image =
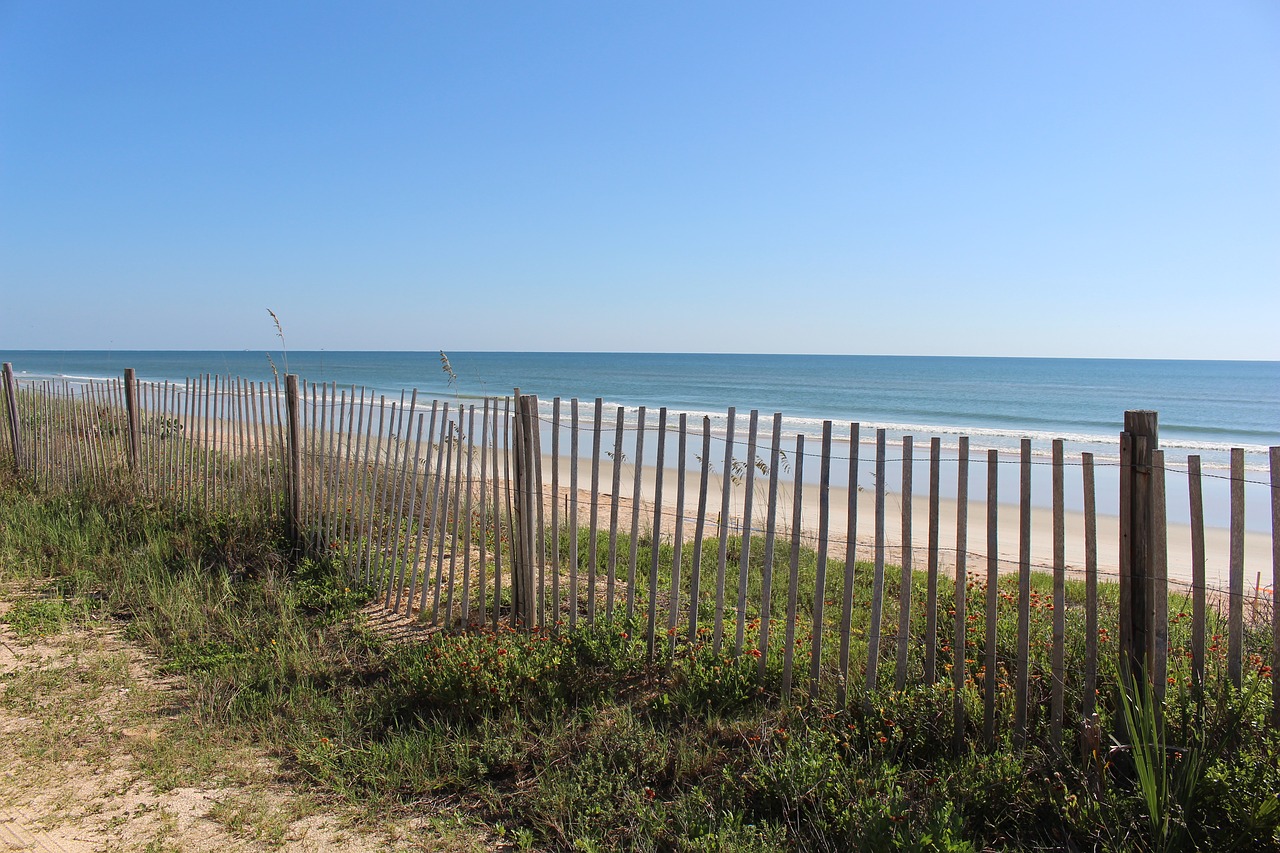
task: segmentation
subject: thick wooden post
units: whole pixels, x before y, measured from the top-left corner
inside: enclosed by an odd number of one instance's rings
[[[1155,507],[1153,460],[1158,444],[1158,414],[1152,410],[1125,411],[1124,430],[1121,434],[1120,501],[1120,645],[1122,669],[1127,668],[1134,678],[1145,677],[1150,663],[1149,634],[1152,628],[1149,582],[1154,572],[1153,511]]]
[[[537,507],[534,501],[541,497],[535,495],[535,465],[540,465],[540,460],[535,458],[537,443],[533,433],[538,429],[537,410],[537,398],[530,395],[520,395],[516,388],[516,428],[512,443],[515,493],[514,520],[512,590],[513,622],[526,629],[534,627],[536,596],[534,575]]]
[[[5,362],[3,366],[3,380],[7,406],[8,424],[11,440],[15,473],[20,473],[22,466],[22,448],[20,424],[16,396],[16,388],[11,363]]]
[[[288,511],[288,531],[290,539],[296,550],[301,544],[301,440],[299,414],[299,389],[297,374],[286,374],[287,443],[288,459],[288,470],[286,492]]]
[[[138,467],[140,444],[140,415],[139,411],[136,374],[134,368],[126,368],[124,372],[124,386],[128,431],[128,462],[131,471],[136,471]]]

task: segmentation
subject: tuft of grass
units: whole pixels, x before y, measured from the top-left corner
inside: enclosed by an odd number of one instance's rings
[[[82,611],[66,599],[45,597],[20,599],[1,618],[10,625],[18,637],[23,638],[43,636],[62,633],[70,622]]]
[[[280,339],[282,350],[282,355],[285,373],[289,373],[287,358],[287,348],[284,334],[281,322],[276,314],[272,309],[268,308],[267,311],[271,317],[276,330],[277,337]],[[273,375],[275,372],[274,362],[272,363]]]

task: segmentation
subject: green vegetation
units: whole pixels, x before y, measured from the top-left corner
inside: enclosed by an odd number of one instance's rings
[[[79,620],[115,620],[189,684],[189,718],[223,739],[264,746],[317,788],[382,814],[426,809],[466,830],[478,826],[516,846],[539,849],[813,850],[1147,849],[1280,849],[1280,733],[1268,726],[1270,663],[1264,636],[1251,636],[1243,689],[1230,688],[1218,648],[1206,692],[1188,684],[1185,660],[1174,654],[1168,697],[1159,709],[1148,694],[1121,699],[1111,641],[1102,641],[1099,706],[1101,731],[1134,734],[1081,753],[1070,726],[1064,744],[1049,740],[1047,640],[1052,614],[1047,578],[1035,579],[1031,713],[1027,745],[1015,747],[1008,729],[1016,588],[1001,583],[998,637],[1000,735],[990,750],[980,745],[984,585],[970,581],[966,750],[954,753],[948,618],[939,628],[939,684],[892,691],[896,610],[886,606],[880,690],[837,708],[825,682],[818,701],[805,704],[808,626],[799,630],[794,701],[784,702],[779,687],[786,572],[775,573],[772,635],[763,678],[756,657],[732,654],[734,626],[725,627],[726,648],[717,654],[710,641],[646,644],[647,591],[638,585],[635,617],[575,630],[438,632],[394,642],[373,631],[359,613],[370,592],[353,586],[339,564],[322,559],[292,563],[278,527],[249,513],[228,517],[174,511],[123,492],[47,496],[11,480],[0,485],[0,577],[23,592],[4,616],[20,634],[48,633]],[[1068,611],[1068,708],[1079,708],[1084,625],[1078,606]],[[854,594],[864,660],[869,567],[858,566]],[[912,637],[923,637],[925,582],[913,581]],[[803,551],[800,600],[813,601],[813,553]],[[715,546],[704,555],[702,589],[714,593]],[[838,618],[842,591],[835,583],[826,592],[828,620]],[[730,552],[731,601],[736,599],[738,541]],[[920,648],[914,644],[909,683],[921,681]],[[1100,625],[1114,620],[1114,590],[1108,590]],[[641,541],[638,576],[648,577],[649,543]],[[1173,647],[1183,648],[1186,620],[1174,620]],[[939,584],[942,614],[951,608],[955,590]],[[886,600],[897,600],[896,571],[887,572]],[[670,577],[670,554],[660,555],[660,580]],[[760,614],[746,613],[749,639]]]

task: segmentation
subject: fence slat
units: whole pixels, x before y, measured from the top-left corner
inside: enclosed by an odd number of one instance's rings
[[[344,517],[343,504],[349,488],[345,450],[349,443],[354,424],[348,402],[349,390],[354,404],[354,386],[342,388],[337,397],[333,425],[332,470],[333,492],[330,496],[327,507],[328,520],[325,529],[325,534],[328,552],[334,552],[338,546],[338,530]],[[249,439],[254,445],[254,471],[258,470],[257,464],[258,451],[256,410]],[[430,428],[428,428],[428,439],[427,456],[430,454]],[[253,383],[249,382],[251,395]]]
[[[13,459],[13,465],[15,473],[21,473],[23,466],[22,433],[12,364],[8,362],[3,362],[3,374],[4,388],[7,410],[7,422]]]
[[[1050,717],[1050,735],[1053,746],[1057,748],[1061,744],[1065,694],[1065,635],[1066,589],[1065,582],[1064,449],[1063,439],[1055,439],[1052,444],[1052,525],[1053,547],[1053,595],[1052,658],[1051,662],[1052,686]]]
[[[302,424],[301,436],[302,444],[302,528],[310,546],[315,499],[315,447],[317,411],[317,402],[314,383],[300,380],[301,402],[300,412]],[[225,469],[229,463],[230,426],[227,411],[229,381],[229,376],[218,399],[221,438],[217,461]],[[229,504],[229,490],[223,485],[222,500]],[[310,414],[306,408],[310,399]],[[381,591],[380,581],[377,592]],[[395,468],[393,464],[392,469],[393,476]]]
[[[411,402],[407,410],[403,408],[392,439],[392,449],[397,455],[399,462],[395,463],[393,458],[391,490],[390,517],[385,524],[378,550],[378,571],[380,583],[385,582],[389,588],[394,576],[394,563],[387,569],[387,561],[394,559],[400,533],[405,495],[410,481],[408,464],[411,446],[408,436],[412,432],[418,392],[415,388],[411,393]],[[395,477],[396,463],[400,470],[400,475]]]
[[[897,645],[897,656],[895,672],[895,689],[902,691],[906,685],[909,658],[912,576],[912,530],[913,508],[912,503],[913,437],[907,434],[902,440],[901,530],[902,534]]]
[[[68,431],[69,449],[69,465],[73,466],[73,482],[78,485],[84,485],[87,466],[86,448],[83,438],[82,420],[74,389],[69,382],[63,381],[64,422]],[[168,497],[165,485],[169,480],[164,476],[167,472],[164,466],[171,443],[165,441],[168,425],[167,421],[157,421],[153,426],[156,436],[155,441],[159,443],[155,451],[156,475],[158,481],[153,492],[163,500]],[[161,400],[160,405],[167,410],[172,392],[171,382],[166,381],[163,386],[155,385]]]
[[[262,438],[261,453],[267,481],[267,497],[272,516],[280,504],[275,486],[278,473],[275,463],[276,455],[273,440],[273,416],[276,406],[267,383],[258,382],[258,397],[261,419],[260,431]],[[344,535],[342,540],[345,544],[349,537]]]
[[[698,506],[696,518],[693,554],[690,582],[690,598],[689,641],[693,643],[697,638],[701,592],[702,554],[705,532],[706,515],[708,495],[711,434],[710,416],[703,416],[703,422]]]
[[[82,449],[81,453],[83,470],[81,475],[85,484],[92,484],[99,482],[99,462],[95,454],[94,423],[93,411],[89,401],[88,390],[88,383],[83,383],[70,391],[76,414],[74,419],[77,441]],[[176,484],[177,476],[175,472],[175,493],[172,497],[176,498]],[[6,431],[7,427],[7,409],[6,411]]]
[[[856,572],[857,523],[858,519],[858,485],[860,438],[860,423],[850,423],[850,447],[847,498],[846,543],[844,561],[844,580],[840,630],[841,637],[837,704],[842,708],[847,705],[854,587]],[[773,500],[771,480],[771,505]]]
[[[203,472],[201,479],[201,502],[205,512],[209,512],[212,492],[210,473],[211,457],[210,427],[211,376],[204,373],[197,399],[199,403],[200,415],[198,426],[200,435],[199,442]],[[293,511],[292,488],[288,449],[284,441],[282,431],[281,449],[281,457],[284,469],[282,473],[282,484],[285,495],[284,509],[287,523]],[[284,402],[287,414],[289,405],[287,399]],[[286,377],[286,398],[288,382]]]
[[[274,437],[274,454],[279,461],[278,466],[280,470],[281,492],[285,492],[286,471],[287,462],[286,455],[287,451],[285,441],[285,417],[281,409],[284,402],[284,397],[280,388],[278,375],[274,375],[269,397],[271,402],[271,414]]]
[[[1273,727],[1280,728],[1280,446],[1269,448],[1269,469],[1271,494],[1272,550],[1272,642],[1273,647],[1271,663],[1272,669],[1272,689],[1273,705],[1271,721]]]
[[[530,445],[528,439],[528,399],[517,387],[513,393],[515,408],[512,429],[514,512],[512,519],[511,627],[529,630],[534,627],[535,605],[533,598],[534,577],[533,556],[533,533],[534,523],[531,511],[532,499]]]
[[[629,556],[626,599],[626,619],[630,622],[634,616],[635,599],[634,594],[639,542],[639,524],[641,516],[641,502],[643,482],[644,454],[644,442],[646,422],[646,406],[638,406],[637,411],[635,458]]]
[[[46,381],[41,384],[39,399],[40,411],[40,427],[42,454],[42,484],[44,488],[51,488],[54,483],[54,478],[57,472],[54,457],[54,438],[52,426],[52,391],[50,382]],[[126,431],[125,441],[125,451],[128,452],[128,435]]]
[[[1191,675],[1193,684],[1198,688],[1204,685],[1204,663],[1206,624],[1206,574],[1201,459],[1199,455],[1189,455],[1187,459],[1192,571],[1192,626],[1191,649],[1192,656]]]
[[[298,387],[298,376],[289,373],[286,377],[286,403],[289,422],[288,430],[288,450],[289,490],[288,495],[290,539],[295,549],[300,545],[301,502],[301,458]]]
[[[534,509],[534,516],[536,527],[536,543],[537,601],[535,618],[538,626],[546,626],[546,543],[545,500],[541,438],[541,421],[538,397],[533,394],[530,398],[528,416],[530,453],[529,460],[533,467],[530,485],[536,498]]]
[[[722,486],[722,495],[721,508],[718,520],[718,541],[716,591],[713,634],[713,651],[718,655],[722,644],[729,520],[731,507],[734,436],[735,407],[728,407],[727,414],[724,459],[721,472]]]
[[[496,632],[500,624],[501,612],[502,544],[502,492],[509,492],[509,487],[501,479],[498,461],[498,422],[497,401],[495,397],[492,401],[492,420],[490,426],[490,450],[494,483],[492,511],[494,522],[494,563],[493,604],[491,626]],[[576,615],[576,599],[571,614]],[[574,410],[576,417],[576,400]],[[574,471],[576,475],[576,458]]]
[[[356,398],[356,386],[352,385],[350,389],[350,400],[346,415],[347,425],[341,466],[343,487],[337,503],[332,535],[340,548],[345,552],[347,541],[345,533],[351,514],[351,507],[355,497],[355,478],[359,459],[353,455],[353,447],[358,439],[363,424],[357,421],[357,410],[363,411],[364,387],[360,388],[360,403]],[[268,499],[271,493],[270,484],[271,461],[269,437],[267,430],[265,414],[265,397],[263,411],[261,455],[264,469],[268,477]]]
[[[335,454],[334,441],[339,432],[338,393],[336,383],[320,385],[322,395],[320,403],[320,440],[318,444],[319,463],[315,546],[321,554],[326,550],[328,529],[332,515],[332,497],[335,490],[336,471],[331,466]],[[240,418],[239,424],[240,428],[239,438],[242,458],[246,446],[244,440],[244,419]],[[240,399],[242,383],[238,382],[237,395]],[[241,465],[242,472],[247,466]]]
[[[445,548],[448,541],[449,509],[455,440],[455,424],[449,417],[448,408],[446,403],[444,428],[445,456],[440,491],[436,503],[438,508],[438,522],[433,522],[436,550],[436,562],[432,592],[432,608],[431,625],[439,625],[439,607],[444,577]],[[509,528],[509,537],[513,563],[515,560],[514,553],[517,547],[515,531]],[[508,491],[515,491],[511,487],[511,481],[506,479]],[[433,509],[433,519],[437,515],[437,510]],[[423,594],[425,603],[426,588],[425,584]]]
[[[174,508],[175,514],[181,509],[191,508],[193,501],[193,471],[195,448],[193,443],[195,410],[194,398],[197,385],[194,379],[188,378],[184,382],[177,415],[181,421],[176,444],[174,474],[177,479],[176,492],[178,503]],[[94,422],[92,409],[89,413],[91,429]],[[273,500],[271,507],[274,514],[275,504]],[[86,404],[90,403],[86,393]],[[105,468],[102,473],[105,479]]]
[[[984,702],[983,735],[985,744],[992,746],[995,740],[995,708],[998,660],[997,655],[998,587],[998,492],[999,464],[998,451],[991,448],[988,452],[987,479],[987,563],[986,586]]]
[[[533,524],[530,518],[530,487],[529,483],[530,463],[527,443],[526,400],[518,387],[513,390],[514,408],[512,415],[509,446],[513,478],[509,483],[512,494],[510,595],[511,601],[510,625],[513,629],[522,627],[527,630],[532,628],[532,585],[533,578],[531,537]]]
[[[370,581],[369,560],[369,551],[374,534],[373,520],[377,506],[379,480],[383,467],[381,463],[381,454],[386,422],[386,399],[384,395],[379,395],[378,427],[375,436],[372,431],[373,416],[370,412],[370,439],[377,439],[366,444],[365,462],[367,470],[361,513],[360,535],[357,541],[357,571],[361,572],[364,584],[369,585]],[[393,414],[396,405],[392,404]]]
[[[514,579],[515,569],[518,562],[516,555],[517,543],[518,538],[515,529],[513,505],[515,491],[512,478],[511,465],[512,460],[511,397],[504,397],[503,414],[503,476],[508,536],[508,565],[512,577],[509,585],[513,590],[515,585]],[[500,600],[500,573],[495,566],[495,600]],[[517,617],[513,599],[513,606],[509,615],[512,627],[516,624]]]
[[[68,408],[64,402],[66,397],[63,391],[67,385],[64,379],[54,390],[54,419],[53,426],[57,439],[57,451],[58,478],[63,489],[70,489],[72,482],[71,475],[70,452],[72,445],[68,423]],[[150,492],[150,481],[146,476],[147,471],[144,466],[143,493]],[[145,406],[145,396],[143,402]]]
[[[256,414],[257,411],[255,394],[253,394],[253,384],[251,381],[248,385],[248,400],[256,405],[252,405],[253,415],[251,415],[252,421],[253,434],[256,438],[257,423]],[[257,485],[259,485],[259,497],[261,497],[261,477],[256,465],[253,465],[253,479],[257,480]],[[244,467],[248,467],[248,460],[256,461],[257,455],[256,451],[247,454],[248,458]],[[329,539],[331,543],[333,539],[331,534]]]
[[[226,405],[228,397],[227,388],[230,377],[215,376],[213,390],[213,472],[214,506],[217,513],[228,512],[231,506],[227,473],[227,432],[228,424]],[[300,467],[299,513],[297,517],[298,543],[302,545],[301,538],[306,528],[307,494],[306,459],[308,454],[306,403],[307,394],[305,380],[299,379],[298,440]]]
[[[1242,679],[1243,641],[1244,532],[1245,528],[1244,452],[1242,448],[1231,448],[1230,453],[1230,534],[1228,645],[1228,670],[1230,681],[1239,689]]]
[[[472,525],[472,503],[474,487],[474,463],[475,407],[472,403],[468,408],[468,418],[466,438],[466,475],[465,496],[463,512],[464,528],[462,543],[463,555],[463,566],[461,596],[461,625],[465,630],[471,623],[471,600],[470,596],[471,580],[471,559]],[[455,551],[458,546],[455,540]],[[535,464],[541,466],[536,459]]]
[[[867,664],[865,677],[866,691],[866,702],[869,703],[878,686],[878,671],[883,603],[885,564],[885,517],[886,431],[882,428],[876,431],[874,549],[874,571],[870,607],[870,620],[868,630]]]
[[[579,605],[578,576],[579,572],[579,546],[578,538],[579,516],[579,403],[576,397],[570,400],[571,433],[570,440],[570,499],[569,522],[570,533],[569,552],[570,589],[569,596],[569,624],[571,629],[576,628]]]
[[[551,622],[553,626],[559,625],[561,604],[560,589],[560,552],[560,520],[559,516],[560,496],[559,466],[560,460],[561,397],[555,396],[552,403],[551,444],[551,480],[550,499],[551,521],[551,588],[551,597],[553,605]],[[481,480],[481,489],[485,488],[483,474]],[[481,576],[483,580],[483,567]]]
[[[648,603],[647,636],[648,652],[650,660],[654,658],[656,647],[656,628],[658,577],[662,523],[663,482],[665,463],[665,447],[668,411],[666,407],[660,407],[657,434],[653,519],[653,525],[651,537],[651,556],[648,589]]]
[[[459,527],[461,519],[461,496],[465,488],[463,477],[464,434],[463,429],[465,409],[459,406],[456,434],[457,446],[454,463],[454,484],[450,507],[450,524],[448,536],[449,550],[448,578],[446,592],[445,625],[451,627],[453,623],[453,611],[457,573],[457,559],[459,547]],[[517,610],[529,606],[520,599],[528,597],[530,584],[521,582],[529,578],[517,578],[532,571],[528,558],[529,546],[527,521],[519,525],[520,546],[526,557],[522,568],[519,563],[513,576],[513,602]],[[522,431],[527,427],[521,416],[517,421],[516,442],[522,441]],[[529,508],[527,503],[522,506],[526,514]],[[526,616],[523,625],[528,626],[530,621]],[[518,397],[517,415],[521,414]],[[529,488],[525,479],[523,488]],[[517,514],[522,513],[518,505]]]
[[[124,385],[127,427],[128,431],[128,461],[130,469],[137,475],[139,463],[141,438],[140,433],[140,418],[138,394],[138,384],[134,368],[125,368],[124,373]]]
[[[56,383],[52,381],[46,381],[43,386],[44,410],[44,429],[46,438],[48,471],[47,482],[47,489],[62,486],[61,482],[64,472],[61,462],[61,443],[58,439],[59,435],[56,390]]]
[[[617,535],[620,510],[620,496],[622,471],[624,458],[623,445],[625,422],[625,408],[620,406],[616,408],[614,449],[612,455],[612,473],[610,497],[610,511],[606,587],[606,619],[612,621],[616,591],[615,582],[618,562]]]
[[[69,383],[64,382],[64,423],[67,430],[69,446],[68,456],[71,480],[74,484],[82,486],[85,480],[86,464],[84,443],[81,439],[82,433],[79,408],[77,404],[75,394]],[[162,499],[166,498],[164,487],[165,479],[161,467],[160,486],[156,491]],[[169,383],[165,382],[164,391],[166,405],[169,391]],[[163,466],[164,457],[162,454],[157,461]],[[167,444],[162,447],[167,450]]]
[[[395,558],[398,551],[403,519],[404,501],[410,482],[416,482],[416,476],[411,479],[409,461],[411,443],[406,436],[412,431],[416,406],[417,393],[416,388],[413,392],[407,420],[403,418],[397,426],[396,437],[397,443],[402,445],[400,456],[400,475],[396,483],[392,501],[392,517],[391,526],[383,537],[379,560],[379,579],[380,585],[385,577],[386,593],[384,609],[389,609],[392,601],[392,588],[396,574]],[[389,540],[391,547],[388,554],[386,544]],[[416,474],[416,456],[413,469]],[[323,446],[322,438],[318,445]],[[389,559],[390,566],[385,565]]]
[[[1028,438],[1021,441],[1020,470],[1019,559],[1018,632],[1014,732],[1020,743],[1025,743],[1027,732],[1029,672],[1030,615],[1031,568],[1030,563],[1031,535],[1031,443]]]
[[[82,449],[81,454],[82,476],[85,483],[92,483],[96,480],[98,463],[94,455],[94,446],[91,413],[84,387],[80,386],[78,399],[73,391],[72,396],[76,414],[76,426],[78,442]],[[170,447],[170,459],[169,480],[171,493],[168,497],[174,506],[178,498],[178,475],[176,469],[176,456],[171,451],[180,444],[181,435],[177,430],[178,421],[176,415],[171,425],[174,430]],[[179,403],[178,390],[175,383],[174,392],[175,408]]]
[[[820,463],[818,544],[814,595],[812,608],[811,655],[809,689],[810,698],[816,700],[820,686],[823,622],[825,600],[830,518],[830,472],[832,433],[832,421],[823,421],[822,444]]]
[[[793,485],[793,514],[791,535],[790,566],[785,632],[783,669],[781,690],[784,700],[788,700],[791,694],[793,661],[794,657],[796,636],[801,529],[803,518],[803,479],[804,435],[799,433],[796,438]]]
[[[402,534],[407,537],[406,522],[411,526],[412,510],[406,518],[405,507],[410,492],[416,485],[420,449],[415,442],[411,442],[409,436],[415,434],[414,423],[416,414],[419,425],[416,431],[416,436],[419,442],[422,430],[422,414],[416,411],[418,392],[413,389],[408,414],[397,431],[397,438],[403,445],[401,457],[402,472],[393,504],[393,531],[390,536],[391,547],[386,557],[390,564],[386,573],[389,592],[397,576],[397,562]],[[323,438],[324,429],[322,425],[321,430],[320,453],[324,454],[325,442]],[[319,501],[317,510],[322,511],[323,502]],[[413,461],[410,465],[411,446],[413,450]],[[321,463],[320,472],[324,472],[325,464]],[[317,519],[317,524],[323,524],[322,519]],[[323,425],[323,405],[321,409]]]
[[[380,396],[379,418],[377,430],[373,437],[368,488],[368,505],[364,516],[363,533],[360,542],[360,562],[365,585],[373,585],[373,560],[375,553],[375,544],[380,534],[382,509],[385,505],[385,486],[388,479],[388,464],[383,461],[384,447],[390,456],[390,446],[386,436],[393,430],[399,410],[400,402],[390,403],[389,426],[388,419],[387,402],[385,396]]]
[[[1155,699],[1163,701],[1167,688],[1168,624],[1167,599],[1168,588],[1167,567],[1167,529],[1164,451],[1156,450],[1153,454],[1152,567],[1150,602],[1152,609],[1151,629],[1149,634],[1151,647],[1150,656],[1153,670],[1152,677]]]
[[[427,445],[421,484],[421,498],[418,512],[417,529],[412,555],[409,561],[410,567],[406,598],[406,610],[411,616],[419,572],[419,561],[421,557],[424,538],[427,539],[428,564],[431,550],[429,534],[426,528],[428,521],[427,511],[429,503],[434,503],[433,470],[430,461],[439,412],[439,401],[433,400],[431,413],[427,433]],[[397,597],[396,612],[400,609],[399,597]],[[439,450],[437,450],[437,469],[439,465]],[[486,398],[486,416],[488,411],[488,399]],[[406,543],[406,555],[409,547]],[[423,576],[425,582],[426,574],[425,570]]]
[[[360,430],[356,425],[357,408],[361,404],[356,402],[356,386],[351,386],[351,405],[342,411],[347,424],[342,431],[342,439],[338,447],[338,493],[334,495],[333,522],[329,529],[329,539],[335,552],[345,555],[347,549],[347,524],[352,515],[349,509],[356,490],[354,482],[356,471],[352,461],[352,447]],[[264,439],[265,415],[258,432],[260,464],[264,473],[270,475],[270,454]],[[270,486],[265,491],[270,501]],[[261,385],[258,395],[261,401]]]
[[[482,402],[479,491],[478,506],[480,526],[479,533],[479,549],[477,602],[478,616],[475,623],[483,626],[487,624],[487,608],[488,604],[486,595],[488,550],[487,545],[488,526],[487,481],[488,470],[490,415],[490,399],[486,396]],[[557,590],[558,594],[558,557],[559,552],[557,535]],[[559,398],[556,398],[556,410],[557,416],[559,411]],[[557,614],[559,611],[559,599],[557,594],[556,602]],[[500,546],[495,535],[495,548]],[[558,438],[558,419],[556,425]]]
[[[673,543],[672,572],[667,627],[671,653],[674,660],[677,629],[681,603],[681,580],[683,556],[687,462],[687,414],[682,412],[678,419],[677,475],[675,517]]]
[[[940,465],[941,439],[935,435],[930,442],[930,466],[927,573],[926,606],[926,633],[924,657],[924,681],[931,686],[936,680],[937,637],[938,629],[938,589],[940,518]]]
[[[1082,719],[1091,720],[1095,710],[1099,631],[1097,602],[1098,596],[1097,534],[1094,459],[1093,453],[1085,452],[1081,454],[1082,482],[1084,510],[1085,579],[1085,669],[1084,674]]]
[[[591,471],[590,538],[588,544],[588,564],[587,583],[588,587],[587,618],[588,625],[595,625],[596,603],[596,579],[598,560],[599,503],[600,499],[599,485],[603,402],[602,398],[595,398],[592,446]],[[611,616],[612,600],[611,594],[607,610]],[[615,573],[611,569],[610,579]]]
[[[49,383],[45,381],[40,384],[33,398],[34,408],[37,413],[37,427],[33,430],[38,437],[37,441],[39,465],[37,481],[43,489],[51,487],[53,468],[51,456],[51,446],[49,422]]]
[[[421,443],[425,418],[419,413],[414,445],[413,462],[411,467],[408,510],[405,519],[405,529],[404,533],[406,556],[402,559],[400,555],[400,538],[399,534],[401,523],[397,522],[397,535],[392,553],[391,570],[388,591],[388,610],[398,613],[400,609],[409,543],[413,533],[413,522],[418,500],[418,473],[421,457]],[[395,586],[394,609],[390,605],[390,587]]]
[[[59,397],[64,446],[64,459],[67,487],[72,488],[78,484],[82,475],[81,446],[76,428],[76,411],[73,392],[68,381],[63,380]],[[155,464],[155,469],[151,470],[150,491],[153,497],[162,497],[162,482],[160,464],[163,458],[161,447],[155,445],[162,439],[158,434],[153,439],[151,457]],[[163,386],[157,383],[152,386],[152,397],[157,401],[153,404],[158,410],[163,404]],[[151,425],[153,431],[159,430],[155,418]]]
[[[739,580],[736,610],[736,628],[734,654],[739,655],[742,651],[745,631],[752,532],[752,520],[754,481],[758,435],[758,410],[752,409],[749,415],[747,454],[744,487],[744,499],[740,545]]]
[[[968,436],[961,436],[958,443],[957,464],[956,543],[955,560],[955,605],[952,672],[954,732],[953,746],[957,755],[963,750],[965,737],[966,721],[964,693],[967,681],[967,549],[968,503],[969,442]]]
[[[376,475],[374,493],[371,500],[364,556],[366,584],[375,584],[374,565],[383,536],[385,526],[389,484],[395,478],[394,443],[390,433],[399,431],[396,425],[403,412],[403,391],[399,402],[392,403],[388,426],[380,418],[378,442],[374,458]],[[374,590],[377,595],[381,590],[381,578],[378,577]],[[381,461],[384,442],[386,447],[386,462]]]
[[[190,485],[189,466],[190,457],[192,380],[188,378],[184,382],[180,395],[178,409],[175,416],[179,424],[174,454],[175,502],[173,509],[175,520],[180,509],[189,506],[189,489]],[[88,384],[81,387],[81,395],[86,411],[86,421],[87,437],[95,478],[100,477],[101,461],[97,454],[96,430],[94,414],[90,400]]]
[[[757,649],[759,653],[758,666],[759,677],[763,679],[767,670],[772,597],[773,573],[777,521],[779,469],[781,450],[782,413],[774,413],[770,444],[769,481],[764,552],[763,557],[759,635]]]
[[[364,482],[367,471],[367,442],[364,435],[371,430],[373,417],[370,402],[366,400],[366,389],[362,387],[360,391],[360,398],[357,426],[355,432],[355,449],[352,461],[353,469],[352,474],[353,490],[344,525],[344,550],[347,555],[347,572],[354,579],[354,573],[356,569],[353,545],[357,542],[364,490]],[[368,412],[368,426],[364,421]]]

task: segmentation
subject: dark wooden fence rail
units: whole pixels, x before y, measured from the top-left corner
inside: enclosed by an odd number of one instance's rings
[[[610,623],[643,639],[653,657],[702,648],[752,667],[783,692],[843,703],[891,688],[951,691],[957,743],[1044,727],[1056,743],[1095,713],[1095,692],[1127,670],[1146,678],[1161,696],[1168,685],[1263,677],[1280,659],[1280,610],[1275,607],[1280,550],[1280,448],[1270,448],[1271,587],[1263,591],[1263,566],[1256,567],[1253,595],[1246,597],[1245,452],[1230,453],[1229,577],[1225,591],[1208,585],[1201,459],[1186,458],[1192,578],[1187,592],[1168,579],[1166,479],[1170,474],[1153,412],[1126,412],[1120,443],[1118,534],[1118,601],[1099,580],[1096,461],[1090,452],[1069,460],[1062,440],[1053,441],[1048,461],[1034,461],[1029,438],[1014,458],[989,449],[986,459],[985,543],[970,538],[970,440],[961,436],[953,459],[931,437],[922,530],[912,501],[915,442],[907,435],[894,459],[883,428],[864,449],[860,424],[850,423],[846,457],[835,450],[832,422],[824,423],[816,452],[802,435],[784,437],[781,413],[765,421],[728,410],[723,434],[666,409],[604,412],[603,402],[553,399],[545,412],[536,396],[424,401],[415,390],[392,398],[361,388],[310,384],[292,375],[269,382],[206,375],[175,384],[124,379],[92,382],[19,381],[5,363],[3,398],[7,464],[45,489],[125,486],[174,509],[273,518],[285,525],[299,550],[336,557],[356,581],[368,584],[385,609],[438,627],[545,630]],[[1032,564],[1032,477],[1050,477],[1051,559]],[[1067,532],[1064,494],[1068,474],[1078,469],[1084,510],[1081,529]],[[864,461],[874,469],[873,518],[860,517],[858,473]],[[942,471],[954,482],[954,532],[942,523]],[[845,505],[833,505],[834,477],[848,464]],[[1008,541],[999,519],[1004,511],[1017,512],[1015,542]],[[1017,505],[999,504],[999,484],[1018,483]],[[1068,570],[1067,541],[1081,543],[1084,564]],[[1273,723],[1280,726],[1280,679],[1272,678]],[[901,463],[900,490],[888,492],[889,464]],[[1170,589],[1182,597],[1172,618]]]

